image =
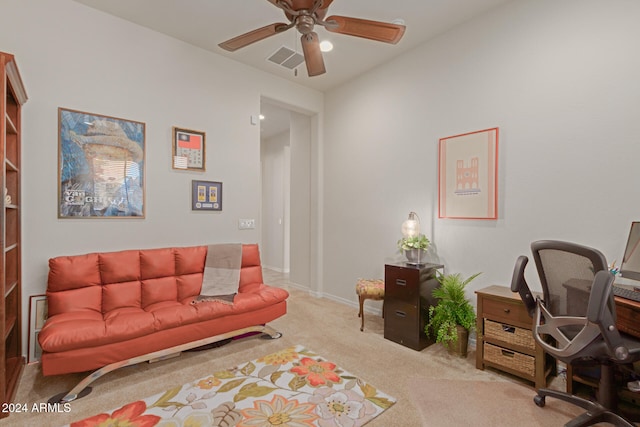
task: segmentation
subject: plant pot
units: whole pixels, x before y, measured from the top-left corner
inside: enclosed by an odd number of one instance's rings
[[[456,325],[458,338],[457,341],[448,343],[447,348],[449,353],[457,355],[463,358],[467,358],[469,332],[470,331],[459,325],[458,325]]]
[[[422,264],[426,262],[426,257],[427,251],[423,249],[405,249],[404,254],[410,264]]]

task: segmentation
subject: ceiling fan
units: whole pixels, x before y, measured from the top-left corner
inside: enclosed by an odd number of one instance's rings
[[[314,30],[314,25],[319,25],[331,32],[394,44],[399,42],[405,31],[405,26],[397,24],[333,15],[325,19],[328,7],[334,0],[267,0],[284,11],[289,23],[275,23],[254,30],[220,43],[219,47],[232,52],[256,42],[295,27],[302,34],[301,43],[309,77],[316,76],[326,72],[317,34]]]

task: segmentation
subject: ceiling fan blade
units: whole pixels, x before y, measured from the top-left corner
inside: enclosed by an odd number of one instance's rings
[[[301,36],[301,42],[309,77],[320,75],[325,73],[326,71],[321,50],[320,49],[318,35],[314,32]]]
[[[267,0],[271,3],[277,7],[279,7],[278,3],[280,2],[282,3],[286,3],[290,8],[292,5],[292,0]]]
[[[271,3],[278,7],[278,3],[284,3],[292,9],[297,11],[303,9],[311,9],[316,1],[314,0],[267,0]],[[321,0],[321,3],[318,9],[327,9],[334,0]]]
[[[321,9],[327,9],[333,1],[334,0],[323,0],[322,3],[322,5],[318,8]]]
[[[280,23],[275,23],[246,33],[228,40],[219,44],[218,46],[225,50],[233,52],[234,51],[279,33],[289,28],[288,24]]]
[[[403,25],[399,25],[390,23],[333,15],[324,20],[329,24],[325,28],[329,31],[363,38],[378,41],[394,44],[398,43],[404,34],[406,27]]]

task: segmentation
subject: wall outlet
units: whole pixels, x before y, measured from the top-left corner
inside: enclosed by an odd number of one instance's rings
[[[238,227],[240,230],[251,229],[255,229],[256,226],[255,219],[239,219],[238,222]]]

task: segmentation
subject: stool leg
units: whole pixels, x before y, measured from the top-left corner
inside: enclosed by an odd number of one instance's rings
[[[360,296],[359,297],[359,317],[361,317],[361,326],[360,330],[363,331],[364,327],[364,313],[363,309],[364,299],[365,299],[362,295]]]

